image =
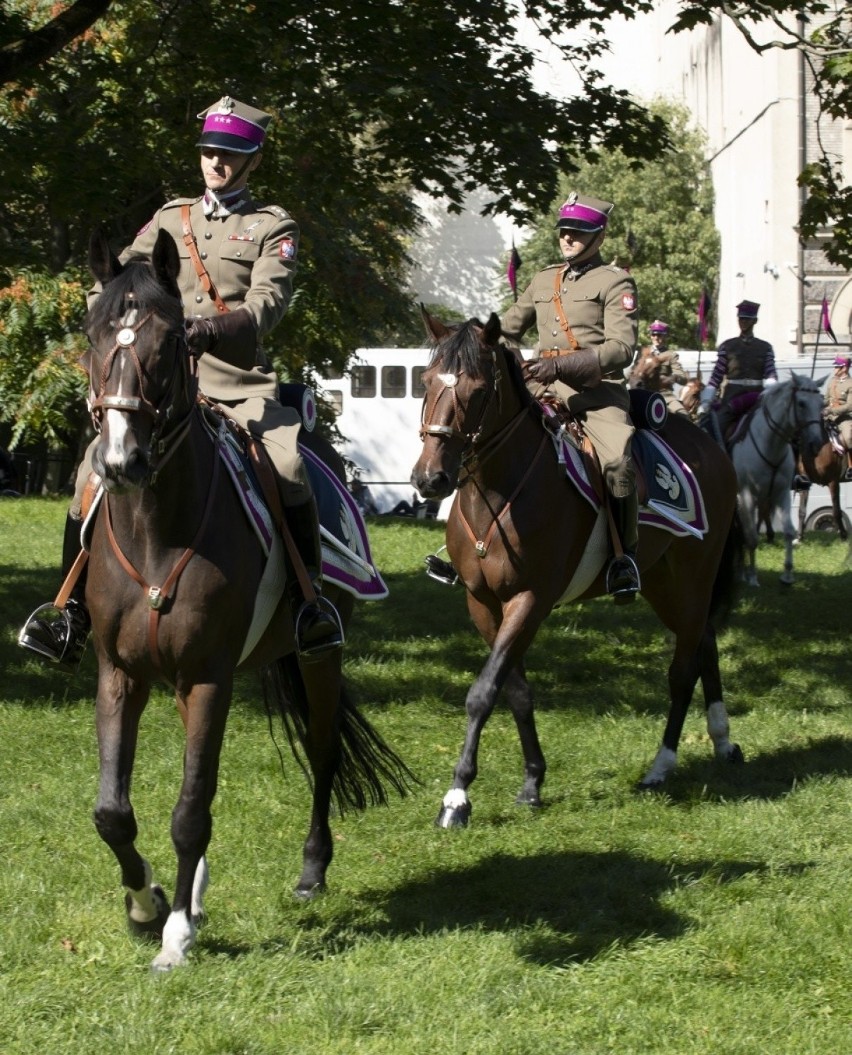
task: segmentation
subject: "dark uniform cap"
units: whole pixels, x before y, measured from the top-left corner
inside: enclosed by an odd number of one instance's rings
[[[660,320],[654,320],[651,324],[649,330],[651,334],[666,334],[669,332],[669,328],[667,324]]]
[[[568,197],[559,210],[556,227],[560,229],[569,229],[587,232],[597,232],[603,230],[607,224],[609,214],[614,204],[591,197],[572,192]]]
[[[257,152],[263,145],[268,124],[273,116],[227,96],[226,95],[196,116],[200,119],[205,119],[200,138],[196,145],[200,147],[217,148],[230,152],[249,154]]]
[[[757,319],[758,315],[759,304],[748,300],[744,300],[737,305],[737,314],[739,318]]]

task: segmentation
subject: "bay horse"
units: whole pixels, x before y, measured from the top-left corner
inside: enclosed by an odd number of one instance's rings
[[[682,385],[678,395],[672,388],[664,387],[661,374],[662,368],[676,353],[672,352],[657,353],[652,346],[643,346],[640,350],[640,354],[633,366],[628,378],[628,387],[663,393],[671,412],[686,412],[692,420],[696,421],[701,392],[704,386],[700,374],[696,377],[688,378],[686,383]]]
[[[236,670],[261,669],[265,692],[280,707],[291,744],[298,740],[309,762],[313,802],[296,895],[307,899],[324,888],[333,845],[328,819],[332,795],[341,807],[386,801],[386,782],[403,793],[409,774],[404,764],[355,708],[342,681],[340,649],[311,662],[297,660],[290,604],[282,599],[252,647],[247,639],[265,561],[261,547],[236,494],[221,472],[217,440],[206,431],[197,399],[196,374],[185,340],[183,310],[177,283],[180,263],[175,242],[165,231],[159,234],[150,262],[119,263],[100,231],[90,241],[89,266],[104,288],[84,321],[90,347],[82,359],[90,379],[90,405],[99,439],[92,458],[105,486],[91,536],[86,594],[98,667],[96,719],[101,774],[93,823],[119,862],[130,931],[162,942],[151,969],[162,972],[185,963],[196,938],[208,876],[206,853],[211,835],[211,809]],[[151,865],[136,849],[137,825],[129,794],[140,719],[153,684],[160,679],[172,687],[186,733],[182,784],[170,826],[178,867],[171,907],[153,877]],[[321,436],[303,431],[303,439],[345,481],[343,462]],[[347,623],[354,605],[349,594],[329,588],[325,592]]]
[[[422,379],[425,386],[421,435],[423,447],[410,480],[423,496],[442,500],[458,488],[447,522],[445,546],[465,590],[470,617],[491,653],[465,698],[468,722],[463,748],[436,823],[443,827],[466,826],[472,810],[468,790],[477,773],[480,736],[503,688],[517,727],[524,759],[524,779],[517,803],[538,806],[546,767],[535,724],[533,698],[525,675],[524,657],[544,619],[557,604],[604,595],[608,537],[604,508],[595,509],[569,480],[543,424],[541,410],[524,385],[519,357],[502,343],[499,317],[447,325],[423,312],[434,352]],[[698,480],[707,512],[705,538],[642,525],[638,552],[643,594],[676,641],[668,677],[670,707],[662,743],[639,787],[659,788],[675,768],[683,724],[697,680],[702,680],[708,730],[718,758],[738,763],[743,757],[739,746],[731,742],[719,668],[716,633],[733,602],[736,576],[736,481],[730,461],[717,444],[682,415],[670,415],[662,434]]]
[[[806,449],[799,454],[796,471],[805,476],[813,483],[824,486],[828,489],[830,495],[834,522],[840,538],[845,541],[848,535],[841,505],[840,484],[844,477],[847,464],[847,454],[836,437],[832,437],[831,432],[823,419],[822,430],[823,444],[815,451]],[[805,488],[799,492],[799,514],[798,537],[800,541],[804,539],[808,504],[808,492]]]
[[[812,457],[822,444],[822,415],[823,399],[820,387],[824,380],[817,381],[793,372],[790,378],[763,389],[758,400],[738,425],[730,445],[730,454],[737,474],[740,510],[745,546],[745,582],[757,587],[756,551],[759,540],[758,525],[763,521],[773,533],[783,535],[785,548],[784,565],[780,580],[783,585],[794,583],[793,552],[796,535],[792,517],[791,483],[796,465],[792,444],[795,438],[804,457]]]

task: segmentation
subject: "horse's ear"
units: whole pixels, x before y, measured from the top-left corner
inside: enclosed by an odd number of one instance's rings
[[[178,250],[173,236],[164,229],[160,229],[153,250],[151,259],[154,272],[160,284],[173,291],[177,291],[177,278],[180,268],[180,260]]]
[[[447,337],[451,331],[438,319],[430,315],[421,301],[419,305],[422,319],[428,336],[436,343]]]
[[[484,343],[489,346],[499,343],[502,333],[500,320],[496,313],[492,312],[489,317],[483,330]]]
[[[91,234],[89,242],[88,257],[89,267],[93,275],[101,284],[105,285],[120,274],[123,269],[117,257],[110,247],[105,232],[102,227],[97,227]]]

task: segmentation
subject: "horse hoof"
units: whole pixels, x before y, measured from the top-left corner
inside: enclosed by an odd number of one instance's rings
[[[663,778],[655,778],[653,779],[643,779],[636,784],[634,790],[638,792],[649,793],[662,790],[665,782]]]
[[[727,756],[727,762],[738,765],[743,764],[745,761],[743,752],[738,744],[732,744],[729,752]]]
[[[326,885],[324,881],[320,881],[311,885],[297,885],[293,893],[294,898],[299,901],[309,901],[320,895],[326,891]]]
[[[520,806],[526,806],[534,808],[542,808],[542,802],[540,796],[536,793],[524,792],[520,792],[514,800],[515,805]]]
[[[436,826],[446,829],[455,828],[464,828],[468,826],[472,810],[471,805],[468,803],[460,806],[450,806],[442,805],[435,822]]]
[[[153,976],[161,976],[169,972],[178,967],[186,966],[188,962],[187,958],[175,959],[173,957],[162,954],[153,960],[150,966],[150,971]]]
[[[170,905],[162,888],[158,885],[152,888],[152,893],[157,906],[157,915],[153,920],[141,922],[133,919],[130,914],[132,899],[129,893],[125,895],[125,907],[127,914],[128,931],[133,938],[143,942],[159,943],[162,941],[163,929],[171,912]]]

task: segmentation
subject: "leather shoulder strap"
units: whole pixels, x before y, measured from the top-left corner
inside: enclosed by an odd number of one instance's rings
[[[194,234],[191,226],[190,207],[187,203],[181,206],[181,213],[183,240],[187,248],[203,289],[214,302],[218,311],[226,314],[229,310],[221,299],[199,255]]]
[[[579,348],[579,343],[572,331],[564,311],[561,300],[560,281],[563,269],[558,267],[554,274],[554,286],[553,299],[556,315],[561,327],[565,333],[570,348],[575,351]]]

